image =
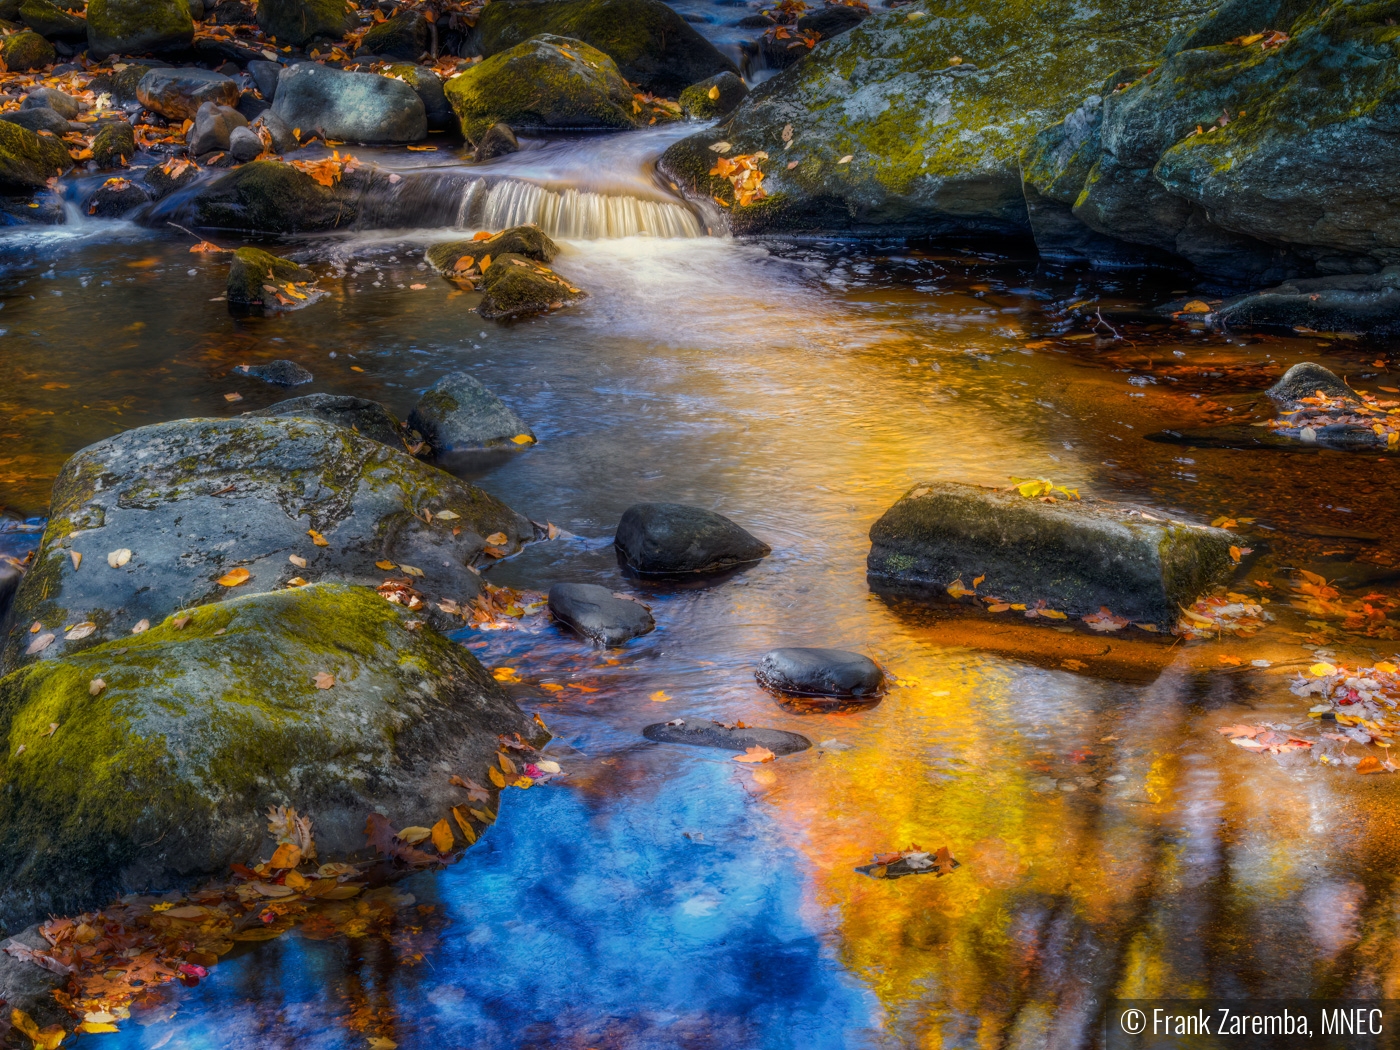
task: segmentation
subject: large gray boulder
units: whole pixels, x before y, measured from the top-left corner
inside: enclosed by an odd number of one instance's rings
[[[552,615],[575,632],[604,646],[615,646],[655,629],[655,622],[648,609],[638,602],[616,597],[606,587],[590,584],[563,583],[553,585],[548,592],[548,606]]]
[[[378,811],[395,827],[432,825],[468,798],[448,781],[453,773],[486,784],[502,734],[538,732],[470,653],[368,588],[317,583],[304,588],[250,595],[205,605],[156,623],[147,631],[27,666],[0,679],[0,738],[19,743],[0,756],[0,924],[14,928],[45,914],[72,914],[130,892],[159,892],[267,855],[267,809],[284,804],[309,817],[320,862],[366,853],[366,819]]]
[[[313,419],[348,428],[366,438],[379,442],[397,450],[406,450],[405,431],[402,423],[378,402],[349,395],[334,395],[326,393],[316,393],[278,402],[264,409],[251,412],[246,415],[261,417],[291,417]]]
[[[483,11],[477,23],[477,39],[483,55],[489,57],[508,50],[536,35],[547,34],[581,41],[611,58],[627,81],[656,94],[674,97],[689,85],[720,72],[738,73],[736,66],[672,8],[659,0],[496,0]]]
[[[435,71],[428,67],[409,64],[394,64],[384,70],[385,75],[398,79],[409,85],[418,95],[424,106],[428,127],[435,130],[453,129],[456,125],[454,113],[446,97],[442,80]]]
[[[867,565],[869,583],[875,590],[899,596],[947,599],[949,587],[960,580],[969,603],[974,581],[981,577],[980,594],[1031,606],[1044,601],[1049,609],[1077,618],[1098,613],[1105,606],[1118,616],[1167,628],[1175,625],[1181,610],[1211,587],[1227,581],[1235,571],[1230,549],[1239,539],[1225,530],[1163,520],[1124,507],[1085,500],[1026,499],[1017,492],[953,483],[926,483],[911,489],[873,525]]]
[[[324,138],[370,144],[413,143],[427,136],[426,112],[422,101],[410,85],[402,81],[369,73],[346,72],[316,63],[302,63],[284,68],[280,73],[273,110],[283,121],[305,133],[315,131]]]
[[[641,503],[628,508],[620,520],[614,542],[625,563],[638,573],[656,575],[681,575],[713,573],[759,561],[771,552],[771,548],[725,516],[704,508],[672,503]]]
[[[217,72],[196,68],[162,68],[151,69],[143,75],[136,88],[136,96],[143,106],[169,119],[179,121],[195,119],[202,105],[209,102],[228,107],[235,107],[239,100],[239,89],[236,81]]]
[[[86,35],[90,51],[99,59],[113,54],[138,54],[153,51],[162,51],[189,47],[193,40],[193,20],[186,0],[89,0],[86,10]]]
[[[411,576],[412,586],[426,594],[464,601],[481,592],[480,576],[469,567],[497,532],[495,547],[512,553],[535,535],[530,521],[479,489],[348,429],[308,418],[186,419],[132,430],[88,447],[68,461],[55,483],[50,519],[34,563],[20,587],[9,617],[13,625],[41,624],[39,632],[10,631],[0,665],[5,671],[36,658],[52,658],[111,639],[128,638],[142,621],[154,623],[181,609],[216,601],[227,595],[279,590],[294,578],[379,585],[388,576]]]
[[[421,396],[408,418],[409,426],[420,433],[436,452],[447,453],[496,447],[521,447],[534,443],[534,434],[523,420],[496,395],[469,373],[455,372],[442,377]]]

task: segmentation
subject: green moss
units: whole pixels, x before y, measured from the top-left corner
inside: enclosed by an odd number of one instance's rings
[[[227,283],[227,300],[232,303],[267,305],[276,301],[273,295],[264,289],[267,284],[281,285],[290,282],[310,282],[315,276],[304,267],[257,248],[246,246],[235,250]]]
[[[57,57],[55,49],[43,36],[31,30],[27,30],[7,36],[0,45],[0,56],[3,60],[7,69],[17,72],[37,70],[53,64]]]
[[[557,306],[570,304],[586,296],[582,290],[571,287],[568,282],[546,267],[518,256],[507,254],[495,259],[484,276],[481,285],[484,295],[477,312],[487,319],[508,320],[545,312]]]
[[[558,254],[558,246],[542,231],[533,226],[521,226],[508,229],[484,240],[459,240],[431,245],[425,251],[425,259],[439,273],[452,273],[457,262],[466,256],[478,261],[487,256],[494,258],[510,253],[543,263],[550,263]]]
[[[125,54],[175,49],[189,46],[193,39],[193,23],[187,4],[182,0],[89,0],[87,8],[87,24],[90,47],[99,57],[118,52]]]
[[[361,39],[359,52],[415,61],[428,50],[430,41],[429,25],[423,15],[417,12],[407,12],[393,17],[370,28]]]
[[[355,195],[342,179],[331,186],[324,186],[307,174],[289,165],[274,161],[255,161],[239,167],[216,180],[199,197],[196,205],[201,225],[284,233],[333,229],[353,222],[356,212]]]
[[[69,13],[48,0],[23,0],[18,11],[21,22],[47,38],[72,42],[84,39],[87,34],[87,25],[84,19]]]
[[[537,36],[515,47],[486,59],[448,81],[444,89],[465,137],[475,144],[494,123],[505,122],[517,131],[560,129],[622,129],[635,127],[632,93],[610,57],[580,41],[551,36]]]
[[[136,146],[132,127],[124,122],[110,122],[103,125],[94,137],[92,148],[93,159],[99,168],[109,168],[125,165],[136,153]]]
[[[60,139],[49,135],[40,135],[12,123],[0,121],[0,190],[11,192],[24,192],[45,187],[48,179],[67,171],[72,165],[72,159]]]
[[[356,20],[344,0],[260,0],[256,7],[259,27],[279,44],[301,47],[317,38],[339,39],[354,26]]]

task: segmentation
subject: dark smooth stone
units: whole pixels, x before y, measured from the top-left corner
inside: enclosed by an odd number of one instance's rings
[[[1265,392],[1274,401],[1282,403],[1293,403],[1305,397],[1314,397],[1320,389],[1329,397],[1360,401],[1359,397],[1343,380],[1328,369],[1314,362],[1301,362],[1290,367],[1281,379]]]
[[[741,752],[755,746],[764,747],[780,756],[804,751],[812,746],[811,741],[800,734],[768,728],[752,727],[731,729],[720,723],[702,719],[677,719],[682,724],[660,723],[646,726],[642,735],[655,742],[683,744],[718,748]]]
[[[335,395],[324,393],[315,393],[278,402],[264,409],[248,413],[253,416],[282,416],[315,419],[352,429],[362,436],[400,450],[404,449],[402,424],[378,402],[348,395]]]
[[[233,370],[244,375],[260,379],[275,385],[292,386],[313,382],[314,375],[297,363],[286,359],[279,359],[261,365],[251,366],[238,366]]]
[[[771,548],[726,517],[706,509],[673,503],[643,503],[632,506],[624,513],[615,536],[615,545],[629,567],[642,574],[667,575],[716,572],[761,560],[771,552]]]
[[[864,655],[843,650],[799,647],[774,649],[764,656],[756,672],[756,677],[760,684],[777,692],[807,696],[873,698],[882,695],[885,681],[883,672],[876,663]]]
[[[548,596],[549,609],[554,616],[579,634],[606,646],[618,645],[630,639],[650,632],[655,629],[655,621],[646,607],[637,602],[614,597],[606,587],[589,584],[563,583],[551,586]]]

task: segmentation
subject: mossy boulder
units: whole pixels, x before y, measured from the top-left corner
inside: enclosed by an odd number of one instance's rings
[[[346,395],[316,393],[277,402],[267,408],[248,413],[252,416],[263,417],[283,416],[314,419],[351,429],[362,436],[400,450],[407,450],[409,433],[401,422],[380,403],[367,399]]]
[[[402,81],[410,86],[422,101],[429,129],[441,130],[455,127],[455,121],[452,109],[446,98],[442,80],[431,68],[408,64],[394,64],[385,69],[385,75]]]
[[[509,50],[535,35],[548,34],[582,41],[611,57],[627,80],[657,94],[673,97],[690,84],[722,72],[738,73],[736,66],[670,7],[659,0],[496,0],[483,11],[477,24],[478,44],[487,57]]]
[[[488,256],[495,258],[508,253],[513,253],[541,263],[551,263],[557,256],[560,248],[541,230],[536,226],[524,225],[502,231],[491,237],[478,240],[457,240],[430,245],[425,252],[425,260],[441,275],[460,271],[457,263],[466,258],[472,258],[472,267]]]
[[[287,804],[310,818],[320,860],[365,854],[365,818],[378,810],[397,827],[434,824],[466,797],[447,782],[452,773],[485,783],[501,734],[538,732],[469,652],[426,627],[409,624],[410,614],[367,588],[323,584],[221,601],[155,624],[147,632],[17,670],[0,682],[0,923],[15,927],[45,914],[78,912],[126,892],[160,891],[268,854],[267,808]],[[333,676],[333,685],[318,686],[320,674]]]
[[[672,145],[660,164],[689,194],[732,200],[729,181],[708,175],[716,156],[707,147],[722,140],[732,143],[731,156],[764,151],[767,199],[735,210],[729,219],[735,232],[792,231],[903,232],[933,235],[979,233],[1023,235],[1030,230],[1019,171],[1019,156],[1040,129],[1061,119],[1115,71],[1153,57],[1200,6],[1195,0],[1011,0],[925,0],[874,14],[845,34],[821,43],[794,66],[755,89],[720,128]],[[783,131],[791,126],[791,146],[786,148]]]
[[[140,183],[121,177],[108,178],[84,201],[84,209],[89,216],[111,219],[120,218],[149,202],[150,196]]]
[[[318,38],[339,40],[355,25],[357,20],[352,7],[343,0],[258,0],[256,17],[259,27],[279,44],[300,47]]]
[[[248,163],[221,175],[202,187],[190,205],[194,222],[205,227],[284,233],[318,231],[349,225],[356,215],[356,193],[343,179],[328,187],[291,165],[269,160]]]
[[[734,110],[749,93],[749,89],[738,75],[726,71],[705,79],[684,89],[680,94],[679,101],[683,114],[692,119],[703,120],[712,119],[726,115]]]
[[[420,433],[437,454],[498,447],[519,448],[535,443],[534,433],[522,419],[500,398],[469,373],[455,372],[442,377],[420,397],[408,419],[408,425]]]
[[[514,551],[535,535],[531,522],[485,492],[348,429],[308,418],[187,419],[135,429],[88,447],[68,460],[54,486],[51,516],[35,560],[15,596],[10,615],[12,624],[41,624],[40,632],[11,631],[3,652],[4,670],[34,659],[58,657],[107,639],[129,637],[142,620],[154,623],[180,609],[217,601],[231,592],[217,581],[236,568],[250,574],[232,593],[277,591],[294,578],[379,585],[387,575],[375,562],[413,565],[415,586],[426,595],[468,600],[480,591],[480,576],[469,567],[486,546],[484,537],[504,532],[504,549]],[[88,635],[70,638],[68,628],[84,622],[96,625]],[[427,520],[425,513],[448,510],[457,517]],[[130,556],[109,565],[109,554],[124,549]],[[31,644],[46,635],[54,636],[45,647]]]
[[[507,122],[515,131],[588,130],[628,129],[636,126],[633,111],[633,92],[610,57],[578,40],[542,34],[483,60],[447,82],[445,90],[465,137],[474,144],[497,122]]]
[[[508,321],[561,308],[577,302],[588,295],[547,267],[516,254],[505,254],[493,260],[482,279],[481,286],[483,297],[477,308],[481,316],[489,320]]]
[[[1229,580],[1235,568],[1229,549],[1238,539],[1225,530],[1146,517],[1130,508],[1089,500],[1040,501],[1009,491],[952,483],[926,483],[911,489],[872,526],[867,569],[871,588],[894,596],[949,600],[948,587],[959,580],[969,592],[980,577],[980,594],[1033,606],[1043,600],[1051,610],[1076,618],[1098,613],[1106,605],[1114,614],[1167,629],[1175,625],[1181,610],[1211,587]]]
[[[315,274],[298,264],[251,246],[245,246],[234,251],[227,282],[226,292],[229,303],[265,306],[277,305],[275,294],[266,289],[266,285],[283,285],[290,282],[311,282]]]
[[[98,57],[114,54],[137,54],[189,47],[193,40],[193,21],[187,4],[182,0],[89,0],[87,11],[87,37],[90,50]]]
[[[23,24],[48,39],[72,42],[86,39],[88,31],[87,22],[81,17],[70,13],[47,0],[22,0],[18,13]]]
[[[370,28],[361,39],[358,51],[393,59],[415,62],[430,49],[430,25],[420,11],[404,11]]]
[[[24,30],[4,38],[0,45],[0,57],[9,71],[20,72],[39,70],[51,65],[56,61],[56,52],[51,43],[39,34],[30,30]]]
[[[72,166],[71,156],[60,139],[46,135],[42,136],[9,121],[0,121],[0,192],[20,193],[43,188],[49,179],[62,174]]]
[[[114,99],[120,102],[139,101],[138,94],[138,86],[145,75],[152,67],[142,64],[132,64],[113,74],[110,79],[111,85],[110,90]]]

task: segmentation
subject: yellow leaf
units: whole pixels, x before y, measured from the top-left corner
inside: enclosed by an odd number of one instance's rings
[[[329,546],[329,541],[320,533],[316,530],[312,529],[308,529],[307,534],[316,546]]]
[[[230,571],[218,579],[217,583],[222,586],[231,588],[243,584],[251,577],[251,573],[247,569],[242,567],[238,567]]]
[[[74,569],[76,570],[80,567],[83,557],[80,551],[71,551],[70,554]]]
[[[36,1050],[56,1050],[66,1037],[67,1031],[59,1024],[40,1029],[29,1015],[16,1007],[11,1014],[11,1024],[29,1038],[33,1043]]]
[[[521,445],[534,443],[535,439],[531,436],[527,434],[518,434],[511,438],[512,442]]]
[[[431,838],[434,846],[439,853],[447,854],[455,847],[455,839],[447,819],[440,819],[431,830]]]
[[[659,690],[649,695],[649,699],[654,702],[667,702],[670,698],[664,690]]]
[[[1309,669],[1312,674],[1317,677],[1326,677],[1335,673],[1337,669],[1334,665],[1324,662],[1319,662],[1312,665]]]
[[[501,768],[502,772],[514,776],[518,771],[515,765],[509,757],[501,751],[498,755],[498,761]]]
[[[300,864],[302,856],[301,846],[291,843],[283,843],[277,847],[269,863],[272,868],[289,869],[295,868]]]
[[[454,520],[460,518],[460,515],[453,511],[449,510],[440,510],[434,516],[440,520]]]
[[[422,570],[406,564],[399,564],[399,569],[408,575],[414,577],[421,577],[425,576]]]
[[[516,669],[509,667],[496,667],[492,673],[495,680],[503,682],[515,682],[520,681],[520,677]]]
[[[975,593],[973,591],[966,588],[961,579],[957,579],[947,586],[946,590],[949,595],[955,598],[958,598]]]
[[[720,92],[718,86],[716,85],[710,88],[707,94],[709,99],[714,100],[718,100]]]
[[[486,537],[485,541],[488,545],[495,546],[502,546],[508,542],[508,538],[504,532],[496,532]]]
[[[376,567],[382,570],[387,571],[394,569],[395,565],[392,561],[384,560],[380,560],[375,563]]]
[[[85,1034],[92,1034],[115,1033],[121,1030],[115,1025],[108,1022],[94,1022],[84,1021],[77,1026],[75,1030]]]
[[[469,845],[475,843],[477,836],[474,828],[469,821],[468,812],[465,807],[456,806],[451,809],[452,814]]]
[[[1061,620],[1067,619],[1067,615],[1061,611],[1050,609],[1039,609],[1039,616],[1052,619]]]
[[[986,575],[981,575],[974,578],[972,585],[974,589],[980,585],[986,578]]]
[[[409,826],[397,831],[397,837],[410,845],[416,845],[428,839],[432,834],[432,830],[428,828],[419,826]]]
[[[1232,560],[1237,563],[1241,560],[1242,554],[1241,548],[1232,545],[1229,549],[1229,553]]]
[[[506,782],[502,773],[494,767],[488,767],[488,775],[493,784],[499,788],[505,788]]]
[[[1397,665],[1390,662],[1378,662],[1373,669],[1378,672],[1394,674],[1397,670]]]
[[[295,588],[306,586],[308,585],[308,581],[299,576],[290,578],[286,582],[286,586]]]
[[[1208,303],[1200,300],[1191,300],[1185,304],[1180,312],[1187,313],[1211,313],[1211,308]]]

